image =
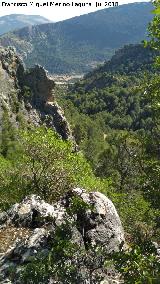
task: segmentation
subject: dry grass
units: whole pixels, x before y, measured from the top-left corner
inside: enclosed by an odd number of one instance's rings
[[[15,241],[19,240],[23,240],[27,238],[27,237],[31,235],[32,232],[33,231],[27,228],[17,228],[13,226],[9,226],[11,227],[6,227],[2,229],[0,229],[0,252],[1,254],[6,252],[7,251],[11,249]]]

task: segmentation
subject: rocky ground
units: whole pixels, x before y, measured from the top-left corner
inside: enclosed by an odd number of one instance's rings
[[[8,274],[12,266],[14,267],[15,273],[14,281],[8,283],[20,283],[18,279],[19,272],[24,265],[28,263],[32,257],[41,252],[49,253],[51,249],[51,244],[50,239],[54,243],[56,228],[61,226],[66,223],[66,219],[71,225],[70,230],[72,241],[77,244],[81,249],[88,250],[88,246],[96,247],[97,246],[105,247],[108,253],[119,250],[119,246],[124,243],[124,235],[122,225],[116,210],[112,202],[105,196],[98,192],[92,192],[88,193],[82,189],[78,188],[69,192],[53,205],[47,203],[39,197],[35,195],[27,197],[20,203],[13,206],[6,212],[0,213],[0,243],[1,265],[0,272],[2,280],[1,283],[7,283]],[[118,276],[112,268],[106,273],[99,267],[97,271],[104,279],[101,284],[119,283]],[[82,269],[85,280],[80,283],[91,283],[89,277],[89,267],[83,263],[80,269]],[[83,202],[83,207],[73,209],[73,198],[79,198],[80,202]],[[74,255],[74,263],[76,259]],[[97,284],[100,282],[92,282]],[[70,214],[71,210],[72,207],[72,214]],[[52,282],[55,283],[62,283],[60,282]]]

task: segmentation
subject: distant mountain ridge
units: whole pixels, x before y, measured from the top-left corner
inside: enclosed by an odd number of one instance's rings
[[[26,26],[42,24],[48,23],[51,22],[47,19],[41,16],[37,15],[33,15],[15,14],[10,14],[12,15],[8,15],[0,17],[0,35],[1,35],[8,32],[25,27]]]
[[[50,23],[36,26],[28,27],[3,35],[0,39],[0,44],[3,46],[16,46],[17,52],[21,54],[27,66],[30,66],[36,63],[43,65],[50,73],[55,73],[60,74],[77,72],[76,73],[91,71],[93,62],[103,62],[108,59],[113,55],[115,50],[126,44],[134,43],[138,43],[145,38],[147,34],[146,30],[149,23],[153,16],[150,12],[152,9],[152,3],[135,3],[123,5],[116,7],[102,10],[56,23]]]

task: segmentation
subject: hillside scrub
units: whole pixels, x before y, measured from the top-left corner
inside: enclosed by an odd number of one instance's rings
[[[1,194],[1,208],[8,206],[22,199],[26,195],[33,193],[38,194],[46,200],[52,202],[58,198],[63,194],[76,186],[83,187],[94,190],[99,190],[105,187],[107,191],[109,182],[107,180],[104,182],[95,177],[89,165],[81,152],[78,153],[74,151],[74,145],[68,141],[64,141],[52,130],[42,127],[26,131],[20,131],[16,134],[19,142],[15,141],[16,147],[8,146],[7,153],[7,157],[2,155],[1,156],[0,162]]]

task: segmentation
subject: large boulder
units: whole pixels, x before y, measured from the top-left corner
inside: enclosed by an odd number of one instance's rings
[[[98,192],[87,192],[83,189],[77,188],[64,195],[60,200],[53,204],[49,204],[36,195],[32,195],[24,199],[21,203],[13,205],[8,211],[0,214],[0,246],[1,264],[0,273],[3,279],[5,279],[11,267],[17,268],[17,271],[34,257],[41,252],[48,254],[55,239],[56,229],[66,224],[70,230],[70,235],[71,241],[84,251],[89,251],[90,248],[101,247],[105,247],[106,252],[109,253],[119,250],[119,246],[124,243],[124,234],[120,219],[112,202],[104,195]],[[86,279],[89,274],[87,268],[83,266],[81,268]],[[91,283],[87,279],[85,283]],[[103,273],[99,269],[99,273]],[[16,284],[20,282],[12,282]],[[111,284],[115,282],[107,282]],[[78,201],[78,206],[75,200]],[[93,282],[98,284],[100,282]]]
[[[79,196],[85,203],[89,205],[89,209],[80,212],[77,216],[77,221],[79,225],[79,230],[84,232],[84,239],[89,243],[99,245],[106,245],[108,253],[119,250],[119,246],[124,242],[124,234],[121,222],[117,212],[113,204],[110,199],[109,199],[103,194],[99,192],[90,192],[88,193],[83,189],[78,188],[73,190],[73,194]]]

